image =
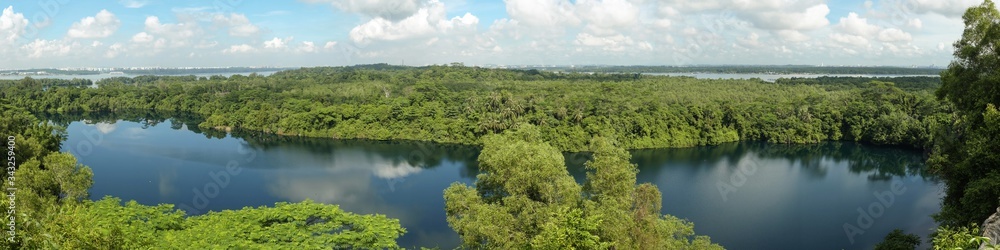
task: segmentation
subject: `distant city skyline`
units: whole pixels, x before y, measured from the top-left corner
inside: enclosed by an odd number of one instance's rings
[[[965,8],[981,3],[977,0],[880,0],[876,1],[776,0],[659,0],[516,0],[492,1],[444,0],[312,0],[294,1],[196,0],[168,1],[130,0],[92,2],[60,0],[6,2],[0,5],[0,57],[0,69],[146,67],[304,67],[384,63],[416,66],[460,62],[470,65],[743,65],[912,66],[947,65],[952,57],[951,43],[959,38],[964,27],[961,16]]]

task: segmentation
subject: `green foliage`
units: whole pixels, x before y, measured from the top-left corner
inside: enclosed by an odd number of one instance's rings
[[[320,204],[308,201],[297,203],[278,203],[273,207],[247,208],[240,210],[226,210],[198,216],[186,217],[182,211],[174,209],[172,205],[144,206],[130,200],[123,206],[117,198],[107,197],[103,200],[62,207],[46,225],[46,238],[34,245],[28,244],[27,248],[88,249],[210,249],[214,248],[269,249],[279,248],[290,249],[346,248],[365,249],[391,249],[398,248],[394,240],[405,232],[398,221],[381,216],[357,215],[340,210],[337,206]]]
[[[578,66],[562,68],[550,68],[548,69],[585,72],[629,72],[652,73],[704,73],[727,74],[860,74],[891,75],[895,74],[904,75],[927,75],[939,73],[942,70],[935,68],[922,68],[900,67],[883,66],[879,67],[861,66],[831,66],[819,67],[812,65],[729,65],[725,66]]]
[[[328,205],[316,203],[307,200],[299,203],[278,203],[273,207],[245,208],[241,210],[226,210],[188,218],[181,229],[166,232],[158,248],[162,247],[175,249],[238,248],[272,249],[277,248],[296,249],[344,248],[353,249],[392,249],[399,248],[394,240],[406,232],[399,224],[398,219],[391,219],[381,215],[357,215],[340,210],[336,205]]]
[[[996,70],[996,65],[1000,64],[1000,55],[997,50],[1000,45],[1000,14],[992,0],[986,0],[980,5],[969,8],[963,16],[965,27],[961,39],[954,43],[954,59],[946,71],[941,73],[943,85],[937,90],[937,95],[942,98],[946,98],[955,104],[958,110],[977,113],[990,104],[1000,104],[1000,87],[997,83],[1000,79],[1000,71]]]
[[[928,164],[940,175],[947,185],[946,195],[942,202],[942,210],[935,218],[944,225],[957,226],[983,222],[1000,204],[1000,113],[994,105],[1000,104],[1000,71],[995,69],[1000,60],[996,47],[1000,46],[1000,13],[992,1],[987,0],[980,5],[968,9],[963,17],[966,25],[962,38],[955,43],[955,59],[942,74],[943,85],[937,92],[938,97],[955,105],[957,113],[939,129]]]
[[[521,124],[516,129],[484,138],[484,147],[480,156],[481,171],[474,188],[456,182],[444,191],[448,223],[460,236],[466,248],[504,249],[722,249],[704,236],[694,236],[692,223],[673,217],[660,215],[660,193],[652,184],[635,185],[636,167],[628,161],[631,156],[608,139],[595,137],[590,144],[595,158],[587,163],[588,182],[582,187],[567,173],[561,152],[540,139],[540,131],[536,126]]]
[[[70,153],[58,152],[60,142],[65,137],[63,130],[41,122],[26,112],[0,103],[0,115],[8,119],[0,120],[0,134],[15,136],[16,190],[16,233],[14,241],[3,240],[0,244],[4,249],[218,249],[227,248],[250,249],[316,249],[320,248],[397,249],[396,239],[405,233],[398,220],[379,215],[357,215],[340,210],[336,205],[319,204],[307,200],[299,203],[279,203],[272,207],[248,208],[209,213],[205,215],[186,217],[183,212],[167,204],[147,206],[130,201],[122,205],[120,199],[109,197],[95,202],[87,200],[87,192],[92,182],[92,173],[89,168],[78,163]],[[0,199],[0,206],[7,207],[11,205],[9,198]],[[2,171],[3,180],[9,180],[9,171]],[[5,167],[11,158],[4,157],[3,162]]]
[[[754,140],[782,143],[810,143],[828,140],[847,140],[881,144],[905,145],[920,148],[927,147],[932,138],[930,128],[938,127],[949,106],[934,99],[930,90],[938,85],[925,78],[856,78],[788,79],[777,84],[754,80],[703,80],[687,77],[641,76],[630,74],[602,74],[562,73],[533,70],[512,70],[457,66],[404,67],[383,65],[363,65],[351,67],[306,68],[279,72],[267,77],[245,76],[198,78],[174,76],[148,76],[106,79],[97,83],[101,88],[48,87],[32,79],[0,81],[0,95],[5,96],[15,105],[36,112],[60,113],[141,110],[191,113],[204,117],[203,128],[238,129],[299,136],[388,140],[403,139],[482,145],[484,136],[501,133],[524,123],[538,126],[541,137],[563,151],[585,151],[591,137],[611,137],[627,149],[695,146]],[[895,81],[898,85],[869,82],[873,81]]]
[[[937,229],[936,234],[932,240],[935,250],[953,250],[974,249],[978,249],[982,246],[987,250],[993,250],[1000,249],[1000,246],[993,245],[989,244],[990,239],[985,237],[980,236],[981,234],[979,226],[974,223],[968,226],[955,227],[949,226],[942,226]]]
[[[920,237],[914,234],[905,234],[901,229],[895,229],[886,236],[883,241],[877,244],[874,249],[877,250],[911,250],[915,249],[920,243]]]

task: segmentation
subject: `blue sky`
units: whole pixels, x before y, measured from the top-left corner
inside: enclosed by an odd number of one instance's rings
[[[113,0],[103,1],[41,0],[0,2],[0,55],[13,59],[0,61],[0,68],[158,66],[169,67],[198,66],[306,66],[381,63],[416,65],[462,62],[472,65],[492,64],[521,65],[641,64],[646,65],[738,64],[906,65],[946,65],[951,59],[951,43],[959,38],[963,26],[960,17],[964,9],[982,0],[851,0],[847,1],[803,0],[516,0],[493,1],[459,0],[328,0],[272,1],[231,0],[195,1]]]

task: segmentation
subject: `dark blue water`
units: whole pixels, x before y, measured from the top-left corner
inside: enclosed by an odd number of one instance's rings
[[[446,224],[442,191],[453,182],[473,183],[477,170],[478,147],[415,142],[379,142],[354,140],[302,139],[272,136],[230,135],[200,131],[188,124],[167,120],[161,123],[150,121],[120,121],[113,123],[71,122],[62,150],[71,152],[94,171],[94,183],[90,191],[92,200],[109,195],[146,204],[172,203],[194,215],[216,210],[268,205],[283,201],[295,202],[307,199],[337,205],[348,211],[365,214],[378,213],[399,219],[408,232],[399,239],[401,245],[452,248],[459,244],[459,238]],[[869,249],[895,227],[925,237],[935,226],[929,215],[939,210],[940,185],[923,170],[923,160],[919,152],[896,148],[867,146],[851,143],[827,143],[808,145],[779,145],[755,143],[735,143],[709,147],[633,151],[633,162],[639,165],[638,181],[655,183],[663,193],[663,212],[695,222],[695,231],[730,249]],[[582,181],[587,154],[567,154],[570,173]]]

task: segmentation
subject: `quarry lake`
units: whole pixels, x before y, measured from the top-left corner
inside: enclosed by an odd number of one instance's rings
[[[310,199],[319,202],[339,205],[342,209],[359,214],[381,214],[398,219],[408,232],[398,240],[402,247],[423,246],[450,249],[460,244],[458,236],[447,224],[444,211],[443,190],[455,181],[473,185],[477,173],[478,147],[421,142],[314,139],[244,134],[234,135],[197,129],[194,123],[133,119],[113,122],[76,121],[66,122],[68,138],[61,149],[72,153],[94,172],[90,199],[114,196],[148,205],[171,203],[191,214]],[[936,226],[930,215],[939,211],[943,187],[934,176],[926,173],[921,152],[903,148],[874,146],[845,142],[833,142],[803,145],[788,145],[745,142],[692,148],[632,150],[632,160],[639,168],[637,181],[654,183],[662,192],[663,212],[693,222],[697,234],[706,235],[728,249],[870,249],[892,230],[898,228],[926,239]],[[569,172],[579,181],[584,181],[587,153],[565,153]]]

